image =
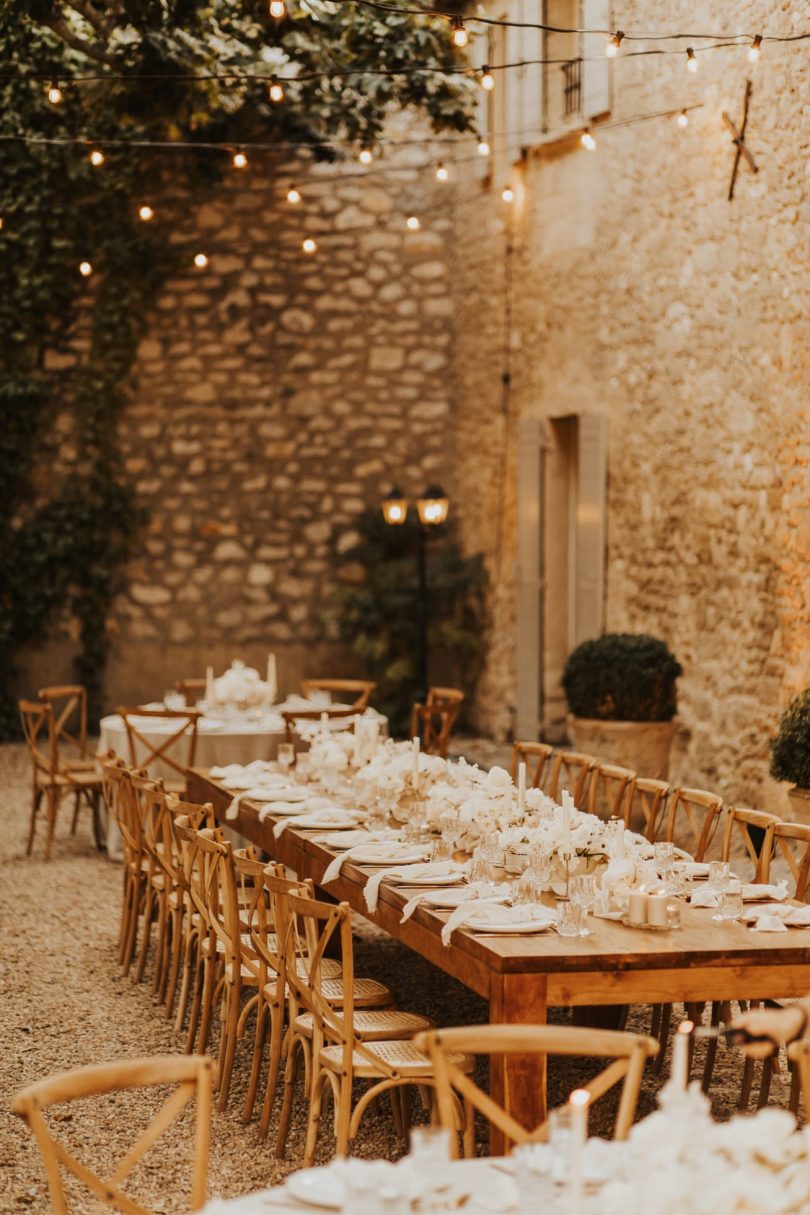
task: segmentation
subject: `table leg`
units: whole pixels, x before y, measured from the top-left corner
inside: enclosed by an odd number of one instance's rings
[[[490,1091],[494,1100],[503,1106],[521,1124],[533,1129],[544,1121],[546,1116],[546,1057],[539,1055],[492,1056],[490,1062]],[[489,1013],[490,1023],[545,1024],[547,1009],[547,982],[545,974],[495,974],[490,994]],[[502,1155],[506,1148],[503,1133],[491,1127],[490,1150],[493,1155]]]

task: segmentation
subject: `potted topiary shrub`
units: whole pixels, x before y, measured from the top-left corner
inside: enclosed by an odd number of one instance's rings
[[[578,645],[567,658],[562,681],[569,707],[568,728],[574,747],[578,750],[632,769],[640,776],[667,779],[670,750],[678,726],[674,720],[677,708],[676,680],[682,673],[682,667],[663,641],[645,634],[609,633]]]
[[[810,687],[793,698],[780,719],[776,736],[769,740],[772,759],[770,773],[776,780],[792,782],[792,786],[788,791],[792,821],[810,824]]]

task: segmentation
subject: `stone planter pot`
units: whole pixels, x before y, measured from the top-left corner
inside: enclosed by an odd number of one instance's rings
[[[575,750],[632,770],[642,777],[667,780],[668,776],[670,752],[678,726],[677,721],[665,722],[629,722],[586,719],[568,715],[567,720],[568,732]]]
[[[804,789],[793,785],[788,791],[788,797],[791,809],[790,818],[793,822],[810,825],[810,789]]]

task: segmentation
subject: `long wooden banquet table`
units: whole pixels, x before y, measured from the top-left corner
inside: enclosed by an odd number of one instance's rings
[[[797,997],[810,993],[810,928],[792,928],[784,933],[753,933],[740,922],[713,922],[711,910],[682,906],[682,925],[678,930],[653,932],[589,916],[590,936],[570,939],[552,932],[531,936],[480,936],[457,928],[448,947],[439,938],[447,913],[420,906],[406,923],[400,923],[403,906],[417,891],[404,885],[381,884],[376,912],[368,912],[362,892],[371,870],[346,860],[339,877],[322,890],[326,897],[341,901],[488,1001],[491,1023],[545,1023],[548,1008],[722,1000]],[[189,774],[188,798],[197,803],[212,802],[216,817],[303,878],[310,878],[317,888],[335,853],[311,837],[323,832],[297,830],[292,820],[277,840],[272,832],[276,820],[270,815],[260,822],[255,804],[242,800],[237,818],[225,821],[225,812],[235,795],[204,771],[194,769]],[[492,1095],[523,1122],[536,1125],[545,1117],[545,1060],[538,1057],[502,1056],[492,1060],[490,1079]],[[492,1152],[504,1150],[499,1136],[493,1135]]]

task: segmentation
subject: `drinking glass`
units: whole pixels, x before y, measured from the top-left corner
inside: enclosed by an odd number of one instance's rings
[[[551,1153],[551,1179],[558,1184],[566,1184],[570,1181],[575,1149],[574,1125],[571,1108],[565,1104],[550,1111],[548,1117],[548,1141]]]
[[[527,868],[520,877],[513,885],[512,902],[514,906],[523,905],[534,906],[542,902],[542,885],[536,873]]]
[[[491,879],[491,861],[483,849],[479,846],[473,853],[470,864],[469,883],[490,883]]]
[[[422,840],[422,831],[420,825],[409,818],[403,826],[401,832],[401,837],[403,842],[409,844],[419,844]]]
[[[295,752],[293,744],[287,742],[279,744],[277,752],[277,762],[279,766],[285,773],[289,771],[295,760]]]
[[[667,881],[670,875],[674,862],[674,843],[671,841],[661,841],[654,844],[654,860],[657,871],[662,880]]]
[[[674,896],[686,894],[688,884],[685,862],[674,862],[671,868],[669,877],[666,883],[667,894]]]
[[[550,886],[552,863],[551,857],[542,847],[536,846],[531,849],[529,856],[529,868],[537,877],[541,884],[544,891],[548,890]]]
[[[442,837],[433,841],[431,853],[431,860],[434,862],[440,862],[451,861],[453,858],[453,850],[449,842]]]
[[[710,887],[719,893],[721,892],[730,875],[730,865],[728,861],[710,861],[708,868],[708,883]]]
[[[596,893],[596,879],[594,874],[579,874],[569,878],[569,894],[571,901],[580,905],[586,914],[593,909]]]
[[[419,1126],[411,1129],[409,1139],[409,1157],[430,1168],[446,1164],[451,1158],[451,1131],[447,1128],[428,1126]]]
[[[460,826],[457,815],[453,813],[443,813],[440,818],[440,830],[442,839],[448,843],[452,852],[459,837],[460,833]]]
[[[743,911],[742,882],[736,878],[729,878],[720,894],[719,912],[722,920],[736,920],[742,917]]]
[[[491,831],[483,833],[479,846],[492,865],[501,865],[503,861],[503,850],[500,846],[499,839],[499,835],[497,831]]]
[[[510,1158],[514,1163],[514,1181],[520,1197],[522,1209],[526,1212],[537,1209],[538,1194],[543,1192],[549,1168],[550,1161],[544,1144],[527,1143],[515,1148]]]
[[[557,931],[559,935],[566,937],[573,937],[582,935],[586,932],[582,907],[569,899],[561,899],[556,901],[557,919]]]

